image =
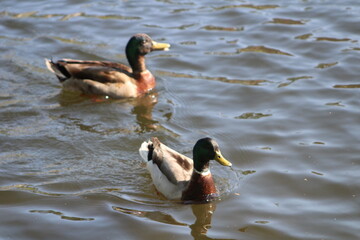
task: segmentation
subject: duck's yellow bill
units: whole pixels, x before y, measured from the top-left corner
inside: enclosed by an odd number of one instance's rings
[[[167,43],[158,43],[154,41],[152,41],[153,46],[152,49],[155,50],[159,50],[168,51],[171,45]]]
[[[215,151],[215,157],[214,161],[215,160],[221,164],[221,165],[226,166],[232,166],[231,162],[230,162],[223,157],[220,151]]]

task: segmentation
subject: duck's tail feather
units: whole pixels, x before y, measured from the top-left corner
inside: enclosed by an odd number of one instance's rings
[[[61,82],[62,82],[69,78],[68,74],[69,75],[64,67],[56,63],[51,60],[47,59],[45,59],[45,63],[48,69],[55,74],[60,81]]]
[[[148,141],[144,141],[141,145],[139,149],[139,153],[142,158],[145,161],[143,162],[147,162],[151,160],[152,160],[153,145],[151,141],[150,140]]]

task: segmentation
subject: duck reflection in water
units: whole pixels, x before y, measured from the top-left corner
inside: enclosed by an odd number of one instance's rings
[[[135,115],[136,121],[139,127],[134,131],[139,132],[146,132],[153,131],[157,130],[158,126],[158,121],[154,120],[152,114],[154,108],[158,101],[158,93],[154,92],[143,95],[136,98],[120,99],[112,99],[106,96],[98,96],[92,95],[79,94],[71,92],[64,90],[62,90],[58,96],[58,101],[61,107],[67,107],[75,104],[79,104],[90,100],[95,103],[107,103],[105,102],[113,103],[115,102],[120,104],[132,106],[131,114]],[[81,129],[92,129],[90,126],[83,128]],[[94,128],[92,132],[96,132]]]
[[[157,93],[153,93],[151,94],[147,94],[141,97],[139,97],[133,100],[134,109],[133,107],[132,112],[136,117],[136,122],[137,122],[140,128],[140,132],[144,132],[153,131],[157,130],[158,126],[157,123],[159,122],[152,119],[152,112],[155,105],[157,104],[158,100],[158,95]]]
[[[203,204],[193,204],[192,207],[192,211],[196,219],[194,223],[190,225],[191,233],[192,237],[196,240],[211,240],[211,239],[215,240],[218,238],[212,238],[207,236],[207,232],[211,227],[211,223],[212,217],[216,209],[216,203],[214,202],[209,202],[211,203]],[[223,240],[232,240],[230,239],[220,238]]]
[[[134,216],[140,218],[145,218],[155,222],[158,222],[166,224],[169,226],[180,226],[189,227],[191,230],[191,235],[194,240],[232,240],[234,239],[220,238],[212,238],[207,236],[208,229],[212,228],[211,227],[211,220],[216,208],[216,202],[209,202],[211,203],[199,204],[195,204],[191,205],[192,211],[195,217],[194,223],[190,225],[186,223],[177,221],[171,214],[165,212],[159,211],[145,211],[141,209],[134,209],[126,208],[119,206],[113,206],[113,210],[122,214]]]

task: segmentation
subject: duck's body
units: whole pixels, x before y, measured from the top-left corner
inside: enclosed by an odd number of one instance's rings
[[[151,141],[145,142],[142,144],[139,150],[140,154],[147,164],[147,168],[151,175],[154,184],[158,191],[162,193],[166,198],[170,199],[181,200],[187,202],[204,202],[209,201],[212,197],[217,195],[217,191],[209,168],[209,162],[212,158],[216,160],[221,164],[227,166],[231,166],[230,162],[223,158],[216,142],[209,138],[200,139],[195,145],[193,150],[194,160],[191,159],[171,149],[162,143],[156,138],[152,138]]]
[[[145,62],[145,55],[154,50],[168,50],[170,44],[157,43],[151,40],[151,38],[145,34],[135,34],[129,41],[126,47],[126,54],[130,67],[123,64],[106,61],[88,61],[68,59],[63,59],[56,62],[46,59],[46,65],[49,70],[55,73],[65,89],[72,91],[79,91],[85,94],[103,95],[115,98],[119,98],[136,97],[149,91],[155,87],[156,83],[155,78],[146,67]]]

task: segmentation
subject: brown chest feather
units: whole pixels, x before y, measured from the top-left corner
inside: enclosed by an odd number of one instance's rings
[[[194,172],[187,188],[183,193],[182,196],[182,200],[184,201],[199,202],[207,202],[212,195],[216,195],[217,191],[211,174],[204,176],[200,174]]]
[[[145,93],[149,91],[154,88],[156,84],[155,79],[155,78],[151,73],[149,70],[142,72],[135,75],[135,79],[137,80],[138,92],[140,94]]]

